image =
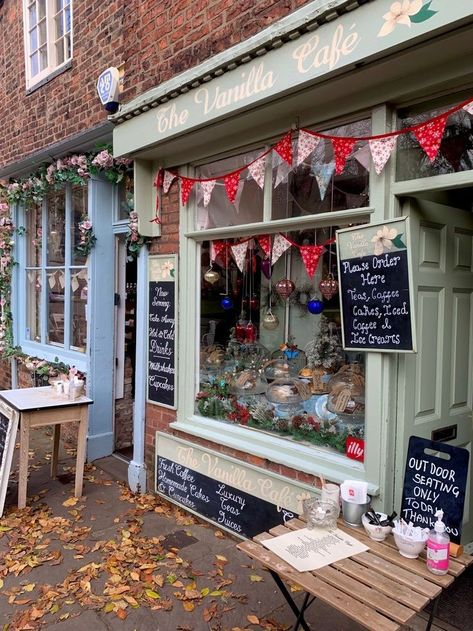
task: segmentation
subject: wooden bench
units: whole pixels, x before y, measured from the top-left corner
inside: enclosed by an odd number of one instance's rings
[[[465,554],[458,558],[450,558],[449,574],[438,576],[428,571],[425,562],[425,554],[417,559],[409,559],[401,556],[391,535],[382,543],[371,540],[362,529],[348,528],[340,519],[338,527],[370,548],[366,551],[311,572],[299,572],[260,543],[266,539],[305,527],[305,523],[299,519],[293,519],[286,524],[271,529],[269,533],[261,533],[252,540],[239,543],[237,547],[269,570],[296,617],[295,630],[300,626],[306,631],[310,631],[304,617],[305,612],[316,597],[371,631],[396,631],[409,622],[431,602],[433,603],[426,630],[430,630],[442,591],[453,583],[456,577],[473,563],[473,557]],[[284,583],[297,584],[307,593],[302,606],[298,607]]]

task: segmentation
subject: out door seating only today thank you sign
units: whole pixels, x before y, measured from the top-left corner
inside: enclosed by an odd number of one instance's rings
[[[379,224],[370,224],[337,231],[337,240],[340,292],[342,307],[342,329],[344,350],[365,350],[395,352],[415,352],[415,330],[414,326],[408,219],[405,217]]]

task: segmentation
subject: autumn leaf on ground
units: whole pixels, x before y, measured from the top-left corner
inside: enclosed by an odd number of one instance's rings
[[[63,501],[63,506],[67,507],[71,507],[76,505],[78,503],[79,499],[75,497],[72,497],[70,498],[64,502]]]
[[[265,580],[261,577],[262,576],[252,574],[254,575],[250,575],[250,581],[253,582],[261,582]]]
[[[184,610],[188,612],[192,612],[194,610],[195,606],[193,602],[189,601],[183,601],[183,606]]]
[[[259,625],[260,622],[258,617],[254,615],[247,615],[247,619],[249,623],[257,625]]]

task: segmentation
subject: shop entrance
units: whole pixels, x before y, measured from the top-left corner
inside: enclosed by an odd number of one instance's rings
[[[441,441],[471,450],[473,435],[472,409],[473,387],[473,187],[459,189],[427,192],[401,200],[401,214],[411,217],[411,235],[413,280],[416,297],[417,354],[402,356],[399,361],[398,392],[398,440],[396,462],[396,504],[400,506],[407,445],[410,435]],[[466,495],[462,543],[473,542],[472,494],[471,473],[473,465],[470,454],[470,472]]]
[[[116,242],[116,284],[115,303],[116,307],[115,326],[115,395],[114,428],[115,454],[128,460],[132,460],[133,452],[133,408],[135,393],[135,362],[136,340],[136,303],[137,269],[136,260],[127,260],[126,244],[124,235],[118,235]]]

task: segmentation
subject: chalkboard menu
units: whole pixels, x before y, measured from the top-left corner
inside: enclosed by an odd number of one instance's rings
[[[277,525],[282,524],[301,513],[301,491],[308,497],[313,489],[295,484],[267,471],[239,461],[230,457],[208,449],[202,449],[190,442],[161,432],[156,432],[156,492],[182,507],[203,517],[218,526],[240,536],[250,538]]]
[[[414,327],[410,275],[410,259],[407,217],[376,225],[372,224],[337,231],[337,241],[340,293],[342,309],[342,321],[343,345],[346,350],[367,350],[393,352],[415,352]]]
[[[176,403],[176,301],[177,296],[176,285],[176,256],[160,256],[149,256],[148,292],[148,401],[175,409]]]
[[[18,412],[7,405],[4,401],[0,400],[0,518],[3,514],[4,503],[7,489],[16,437],[18,425]]]
[[[453,542],[460,543],[465,496],[468,473],[469,453],[467,449],[418,437],[412,436],[409,442],[404,481],[401,513],[401,517],[417,526],[432,528],[436,520],[435,513],[439,508],[444,511],[444,520],[447,532]]]

